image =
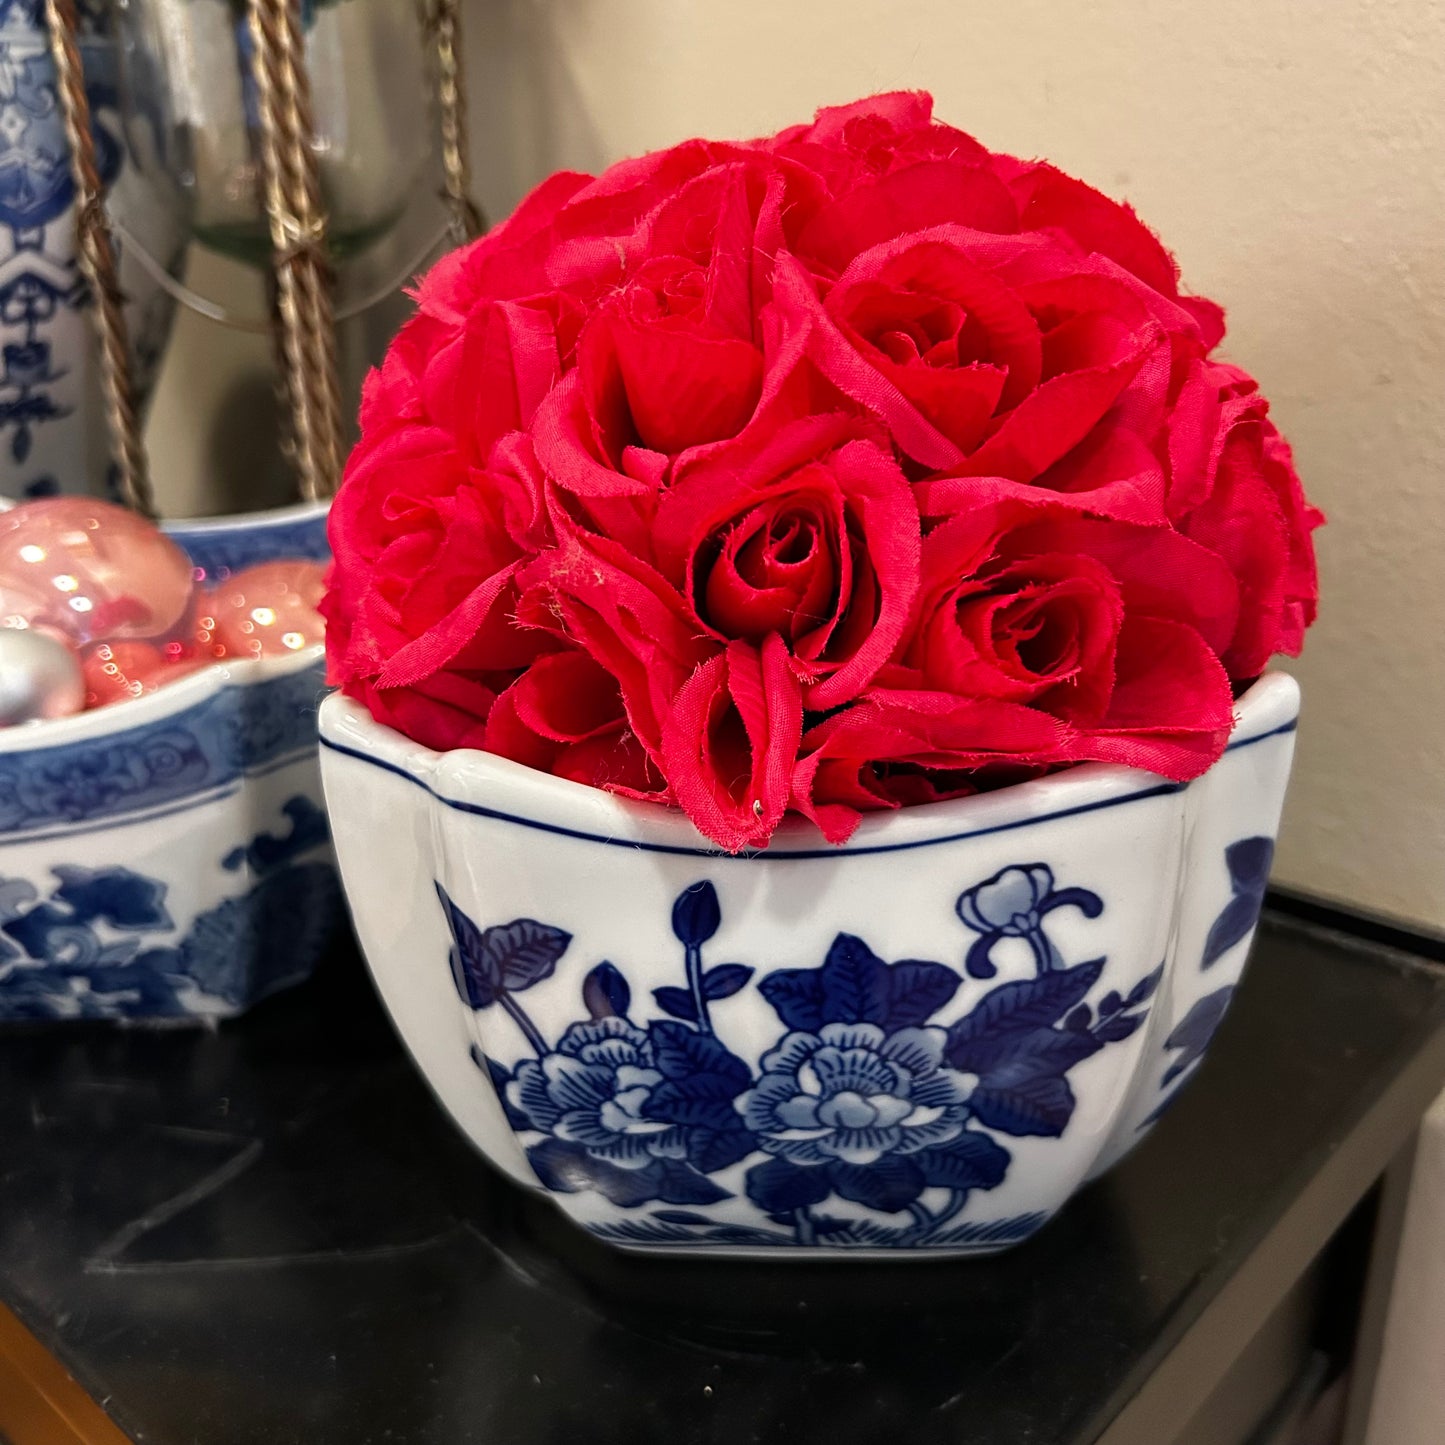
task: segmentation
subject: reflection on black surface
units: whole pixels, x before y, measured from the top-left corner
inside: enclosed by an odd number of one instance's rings
[[[752,1440],[1057,1442],[1091,1439],[1131,1381],[1142,1377],[1363,1107],[1445,1018],[1445,984],[1436,974],[1393,968],[1275,923],[1200,1079],[1152,1139],[1026,1244],[1002,1256],[945,1263],[682,1261],[619,1256],[488,1171],[442,1117],[394,1041],[351,954],[338,955],[312,985],[215,1034],[110,1032],[84,1027],[0,1036],[0,1290],[130,1431],[160,1445],[313,1445],[743,1441]]]

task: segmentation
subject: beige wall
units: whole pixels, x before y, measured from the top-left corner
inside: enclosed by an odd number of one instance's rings
[[[1297,670],[1306,691],[1306,718],[1276,877],[1283,882],[1429,924],[1445,925],[1445,6],[1437,0],[1009,0],[489,0],[466,7],[478,190],[495,215],[553,167],[589,168],[693,134],[752,135],[804,117],[819,105],[890,87],[931,88],[941,114],[996,148],[1043,155],[1136,205],[1178,253],[1187,283],[1228,305],[1230,355],[1260,377],[1313,496],[1333,517],[1320,539],[1326,605]]]

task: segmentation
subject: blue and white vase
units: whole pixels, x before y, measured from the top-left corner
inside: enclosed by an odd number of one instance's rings
[[[96,346],[75,239],[74,188],[44,21],[43,0],[0,0],[0,361],[0,494],[18,498],[62,492],[105,493],[111,467]],[[163,145],[162,129],[142,105],[121,126],[119,56],[103,32],[104,0],[80,0],[81,43],[99,167],[112,213],[144,233],[145,244],[163,264],[176,265],[187,238],[185,216],[128,162],[132,144]],[[143,401],[150,391],[173,316],[174,301],[121,246],[120,277],[130,335],[135,390]]]

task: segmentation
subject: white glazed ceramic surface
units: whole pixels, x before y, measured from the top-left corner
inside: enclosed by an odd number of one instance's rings
[[[292,656],[216,664],[145,697],[72,717],[0,730],[0,1022],[85,1018],[183,1021],[227,1016],[310,973],[342,912],[317,763],[316,710],[324,690],[323,648],[317,645]],[[256,517],[173,524],[168,528],[212,579],[275,556],[324,554],[325,508],[314,505]]]
[[[1204,777],[1187,786],[1121,767],[1092,764],[985,796],[871,816],[840,849],[799,823],[758,856],[719,855],[681,814],[626,801],[471,750],[438,755],[376,724],[359,705],[335,695],[321,709],[323,772],[345,888],[359,935],[386,1006],[439,1099],[484,1155],[518,1182],[543,1188],[577,1224],[622,1247],[726,1253],[988,1252],[1026,1237],[1142,1137],[1201,1059],[1238,982],[1262,898],[1293,750],[1299,691],[1290,677],[1272,673],[1241,699],[1229,751]]]

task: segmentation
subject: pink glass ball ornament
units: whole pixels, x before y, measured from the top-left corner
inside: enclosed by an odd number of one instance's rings
[[[47,625],[46,619],[53,605],[53,595],[47,596],[45,590],[21,580],[0,576],[0,627],[11,629],[37,628],[58,635],[57,630]]]
[[[266,562],[237,572],[208,595],[200,605],[195,639],[202,650],[216,657],[253,658],[290,655],[324,640],[324,623],[317,608],[324,590],[325,563],[297,559]]]
[[[0,599],[14,595],[45,600],[40,615],[26,615],[27,625],[51,627],[82,644],[103,639],[153,638],[170,632],[185,621],[193,589],[193,567],[184,552],[149,521],[116,505],[88,497],[68,496],[28,501],[0,514]]]
[[[85,690],[85,707],[91,709],[143,696],[206,665],[205,660],[187,656],[179,643],[173,642],[161,645],[146,641],[119,641],[95,643],[83,650],[81,661]]]
[[[0,727],[67,716],[81,711],[85,702],[85,690],[80,663],[70,648],[56,638],[29,628],[0,627]]]

